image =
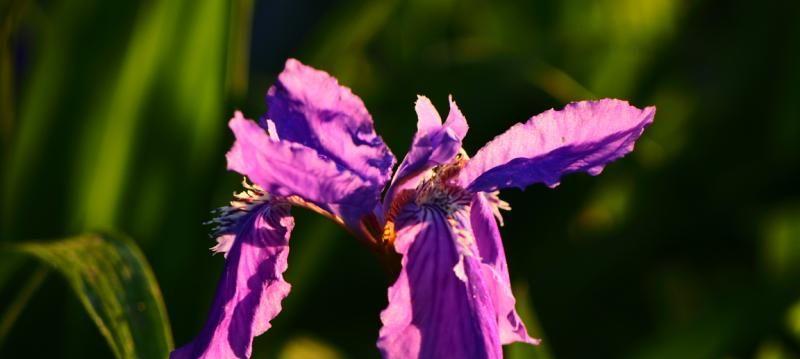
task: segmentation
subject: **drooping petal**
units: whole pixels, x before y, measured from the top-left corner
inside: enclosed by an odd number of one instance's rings
[[[227,155],[228,168],[246,176],[273,195],[284,196],[296,195],[308,201],[316,202],[321,205],[334,204],[342,204],[354,206],[364,206],[367,211],[372,209],[378,200],[379,192],[374,186],[352,172],[339,166],[331,160],[323,157],[313,149],[304,146],[300,144],[271,138],[269,134],[255,122],[245,119],[239,111],[228,124],[237,139]]]
[[[364,181],[374,184],[380,192],[390,176],[395,160],[394,156],[374,130],[372,119],[361,99],[348,88],[340,85],[336,79],[325,72],[309,67],[294,59],[289,59],[274,85],[269,90],[267,95],[268,109],[268,118],[274,122],[278,134],[282,139],[300,144],[313,149],[321,155],[360,177]]]
[[[410,149],[398,168],[384,202],[385,210],[390,205],[394,196],[403,189],[416,187],[420,178],[424,176],[426,171],[435,166],[450,162],[460,151],[463,139],[467,133],[468,127],[466,120],[450,96],[450,111],[444,126],[437,111],[429,99],[423,96],[418,96],[415,106],[418,119],[416,132]]]
[[[572,172],[585,171],[592,175],[598,175],[606,164],[623,156],[632,151],[634,143],[653,120],[655,108],[638,109],[621,100],[605,99],[605,100],[570,103],[562,111],[549,110],[509,129],[484,146],[468,163],[461,174],[460,181],[471,190],[491,192],[500,188],[514,187],[523,188],[534,183],[543,183],[552,187],[558,185],[561,176]]]
[[[539,340],[531,338],[528,334],[525,327],[515,309],[515,299],[512,292],[503,244],[492,207],[488,200],[484,197],[484,193],[476,193],[473,198],[471,206],[470,218],[471,226],[482,263],[486,264],[486,272],[485,279],[496,311],[501,343],[506,344],[514,342],[524,342],[538,345]]]
[[[276,205],[268,202],[261,205],[243,217],[233,230],[234,239],[229,237],[219,243],[229,243],[225,261],[225,266],[207,322],[198,336],[191,342],[171,353],[170,357],[174,359],[215,358],[250,358],[253,337],[260,335],[270,328],[270,322],[281,310],[281,302],[288,294],[291,286],[283,278],[283,272],[287,269],[288,241],[294,224],[287,205]]]
[[[462,237],[469,224],[457,225],[439,208],[410,204],[397,218],[395,249],[403,256],[401,274],[388,292],[389,305],[381,314],[382,325],[378,346],[385,358],[502,358],[502,352],[493,305],[483,277],[484,271],[479,260],[469,253],[475,247],[469,245],[469,239]]]

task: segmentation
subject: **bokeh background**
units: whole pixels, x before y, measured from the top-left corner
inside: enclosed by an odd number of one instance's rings
[[[266,111],[264,95],[289,56],[331,73],[363,98],[384,140],[401,159],[415,130],[414,100],[423,93],[443,110],[452,93],[472,126],[464,147],[471,153],[511,125],[547,109],[582,99],[613,97],[627,99],[637,106],[657,105],[657,117],[631,155],[609,166],[601,176],[572,175],[554,190],[540,185],[502,195],[513,206],[502,229],[519,308],[532,332],[544,339],[543,347],[510,346],[508,358],[797,358],[800,353],[800,11],[797,1],[651,0],[492,1],[477,0],[349,1],[164,0],[128,1],[2,0],[0,4],[0,129],[2,188],[0,236],[5,244],[58,239],[91,231],[111,230],[128,235],[142,249],[160,285],[176,344],[184,344],[200,331],[224,260],[207,250],[213,243],[202,223],[239,188],[240,177],[225,170],[224,154],[233,141],[225,123],[236,108],[255,119]],[[294,287],[272,329],[254,342],[254,358],[377,358],[375,345],[389,280],[370,253],[338,227],[299,208],[286,278]],[[4,254],[0,268],[0,358],[109,358],[113,354],[63,277],[32,259]]]

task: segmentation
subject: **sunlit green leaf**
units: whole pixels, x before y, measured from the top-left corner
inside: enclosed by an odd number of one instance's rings
[[[134,134],[141,119],[139,115],[156,80],[155,76],[161,62],[169,55],[172,44],[169,40],[176,27],[175,17],[180,11],[180,2],[163,1],[154,3],[144,9],[137,21],[123,60],[108,91],[87,119],[93,125],[87,128],[82,145],[81,163],[83,167],[78,173],[81,190],[76,192],[77,199],[82,204],[75,214],[79,223],[84,223],[86,228],[113,228],[123,189],[132,152],[136,144]]]
[[[159,287],[151,270],[143,255],[133,242],[123,237],[112,235],[86,235],[58,241],[20,244],[16,248],[22,252],[28,253],[51,265],[65,277],[92,319],[108,342],[113,353],[119,358],[165,358],[173,346],[172,335]]]

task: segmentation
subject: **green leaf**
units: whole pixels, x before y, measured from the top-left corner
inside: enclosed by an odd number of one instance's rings
[[[15,246],[20,251],[33,255],[51,266],[64,275],[101,333],[107,340],[116,358],[166,358],[173,345],[172,336],[160,290],[153,274],[142,253],[134,243],[126,238],[114,235],[84,235],[54,242],[26,243]]]
[[[173,44],[171,40],[178,27],[174,17],[181,12],[181,1],[161,1],[148,3],[136,23],[124,57],[104,97],[98,100],[98,105],[94,107],[85,120],[89,123],[81,140],[80,169],[77,174],[79,208],[74,213],[77,222],[83,223],[85,228],[102,229],[114,228],[124,189],[134,150],[138,144],[134,135],[143,119],[142,110],[147,107],[147,100],[157,79],[157,73],[164,60],[169,58]]]

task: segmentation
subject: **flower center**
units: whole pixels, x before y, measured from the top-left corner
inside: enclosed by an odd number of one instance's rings
[[[459,173],[467,163],[467,159],[462,154],[458,154],[450,163],[435,167],[431,171],[431,175],[425,179],[417,186],[416,190],[415,204],[422,206],[434,206],[445,211],[447,214],[451,214],[469,205],[470,199],[469,193],[455,182]]]
[[[412,202],[419,206],[428,206],[437,208],[445,212],[449,216],[468,207],[471,201],[470,193],[456,183],[457,176],[468,160],[465,155],[459,154],[449,163],[444,165],[437,166],[430,170],[427,178],[423,179],[415,189],[410,189],[399,192],[392,202],[386,215],[386,220],[382,237],[385,244],[391,245],[396,238],[395,225],[395,218],[404,207]]]

